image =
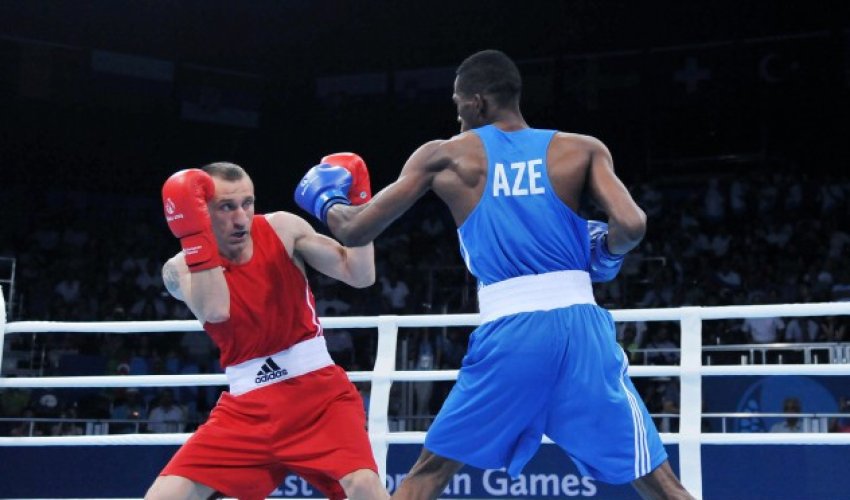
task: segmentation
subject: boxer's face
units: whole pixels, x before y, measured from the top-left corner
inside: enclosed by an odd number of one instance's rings
[[[247,175],[236,181],[228,181],[214,176],[215,188],[215,195],[208,205],[213,229],[219,248],[220,253],[231,260],[237,260],[240,254],[249,247],[251,241],[250,234],[252,220],[255,209],[254,204],[255,200],[253,183]]]

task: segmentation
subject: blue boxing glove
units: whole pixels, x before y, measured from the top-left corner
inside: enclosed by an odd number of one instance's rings
[[[615,278],[622,266],[626,254],[618,255],[610,253],[607,243],[608,231],[608,225],[603,222],[592,220],[588,220],[587,225],[590,238],[590,274],[592,282],[605,282],[610,281]]]
[[[313,167],[307,172],[299,183],[294,194],[296,203],[304,210],[311,213],[323,223],[327,225],[327,212],[335,204],[342,203],[348,205],[352,204],[348,198],[348,192],[352,183],[352,174],[345,168],[322,163]]]

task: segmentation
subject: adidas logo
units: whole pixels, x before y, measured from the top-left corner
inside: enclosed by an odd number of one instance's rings
[[[271,357],[268,357],[263,364],[261,368],[257,373],[255,380],[255,384],[259,384],[279,378],[288,374],[287,370],[280,368]]]

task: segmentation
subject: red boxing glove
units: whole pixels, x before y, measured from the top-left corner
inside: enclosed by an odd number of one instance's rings
[[[351,173],[352,177],[352,183],[348,193],[348,198],[352,205],[360,205],[369,201],[372,195],[371,191],[369,173],[364,160],[358,154],[347,152],[341,152],[328,155],[321,159],[320,163],[343,167]]]
[[[207,202],[213,198],[215,187],[212,177],[201,169],[189,169],[179,171],[171,176],[163,185],[162,196],[166,220],[171,231],[180,240],[186,262],[191,272],[197,272],[220,266],[221,262],[212,228]]]

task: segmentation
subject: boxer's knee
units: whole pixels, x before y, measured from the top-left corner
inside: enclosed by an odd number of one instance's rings
[[[170,476],[159,476],[154,482],[148,490],[144,498],[146,500],[204,500],[208,498],[215,492],[213,489],[180,476],[168,475]]]
[[[374,471],[367,469],[361,469],[348,474],[341,479],[340,482],[349,500],[381,500],[389,498],[387,491],[381,483],[379,477]]]

